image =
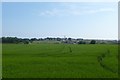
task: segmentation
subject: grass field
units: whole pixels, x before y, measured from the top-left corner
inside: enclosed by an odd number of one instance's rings
[[[0,78],[2,78],[2,44],[0,42]]]
[[[101,44],[89,45],[91,44],[80,45],[74,44],[3,44],[2,49],[3,47],[3,77],[6,78],[113,78],[118,77],[118,47],[117,45]]]

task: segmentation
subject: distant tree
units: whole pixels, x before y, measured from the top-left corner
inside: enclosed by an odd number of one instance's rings
[[[73,40],[71,39],[73,38],[68,38],[69,41]]]
[[[15,44],[19,43],[23,43],[28,44],[30,40],[26,38],[27,39],[23,39],[15,37],[2,37],[2,43],[15,43]]]
[[[53,40],[53,38],[49,38],[49,40]]]
[[[56,38],[53,38],[53,40],[56,40]]]
[[[47,36],[46,40],[50,40],[49,36],[48,38]]]
[[[62,39],[58,37],[57,40],[58,41],[60,41]]]
[[[120,40],[118,40],[118,44],[120,44]]]
[[[29,41],[23,41],[24,44],[29,44]]]
[[[41,38],[39,38],[38,41],[43,41],[43,39]]]
[[[37,41],[37,38],[32,38],[31,37],[30,42]]]
[[[78,44],[82,44],[82,41],[79,41]]]
[[[2,38],[0,38],[0,43],[2,43]]]
[[[2,43],[19,43],[19,39],[16,37],[2,37]]]
[[[79,41],[78,44],[86,44],[86,42],[84,41]]]
[[[25,44],[29,44],[30,40],[27,38],[21,39],[24,41],[21,41]]]
[[[96,41],[95,40],[91,40],[90,44],[96,44]]]
[[[81,38],[77,38],[79,39],[75,39],[78,40],[84,40]]]

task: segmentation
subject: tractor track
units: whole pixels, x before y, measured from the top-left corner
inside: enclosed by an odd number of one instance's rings
[[[72,51],[71,47],[70,46],[68,47],[69,49],[70,54]]]
[[[105,64],[103,62],[104,58],[106,58],[106,56],[110,55],[110,51],[108,50],[107,49],[107,53],[104,53],[97,57],[97,59],[101,67],[103,67],[105,69],[114,73],[118,73],[118,71],[116,70],[114,70]]]

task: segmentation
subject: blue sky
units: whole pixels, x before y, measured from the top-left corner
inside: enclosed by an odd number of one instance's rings
[[[3,2],[2,5],[2,27],[3,32],[2,36],[13,36],[20,37],[24,38],[24,37],[28,38],[37,37],[35,38],[44,37],[64,37],[64,35],[68,37],[77,38],[100,39],[117,39],[118,37],[118,12],[117,3],[113,2],[89,2],[66,2],[68,3],[62,2],[41,2],[37,3],[33,2],[23,2],[25,3],[19,2],[6,2],[8,3]]]

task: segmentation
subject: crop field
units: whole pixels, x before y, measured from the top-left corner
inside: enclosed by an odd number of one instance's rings
[[[2,44],[0,44],[0,79],[2,76]]]
[[[117,78],[118,76],[118,47],[117,45],[107,44],[80,44],[82,45],[74,44],[44,44],[40,43],[42,44],[3,44],[2,49],[3,47],[3,72],[2,70],[3,74],[2,73],[3,78]]]

